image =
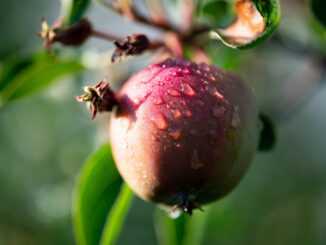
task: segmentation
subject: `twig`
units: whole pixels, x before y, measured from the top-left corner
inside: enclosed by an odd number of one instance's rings
[[[175,28],[175,27],[166,22],[157,21],[157,22],[147,18],[140,13],[139,12],[135,7],[132,0],[115,0],[116,4],[110,3],[104,0],[97,0],[97,2],[106,8],[119,14],[125,16],[129,19],[133,21],[141,23],[145,25],[152,26],[156,27],[162,30],[167,31],[167,30],[172,31],[178,32],[179,30]]]

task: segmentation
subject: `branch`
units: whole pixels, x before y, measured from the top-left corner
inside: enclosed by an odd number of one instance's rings
[[[179,32],[179,30],[170,24],[165,21],[157,21],[154,19],[149,19],[141,14],[135,7],[132,0],[116,0],[112,3],[113,2],[108,2],[104,0],[97,0],[97,2],[108,9],[126,17],[131,20],[137,22],[141,23],[145,25],[152,26],[156,27],[164,31],[172,31]]]

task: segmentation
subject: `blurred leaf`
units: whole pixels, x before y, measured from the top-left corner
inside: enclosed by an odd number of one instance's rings
[[[280,8],[278,0],[236,0],[235,5],[237,13],[237,20],[230,25],[224,29],[217,29],[215,30],[218,36],[224,44],[233,48],[239,49],[243,49],[250,48],[259,44],[265,41],[272,35],[278,24],[280,20]]]
[[[274,124],[271,119],[262,113],[260,113],[259,117],[262,127],[260,133],[259,145],[258,146],[259,151],[267,151],[271,150],[274,146],[276,141],[275,127]]]
[[[178,217],[173,219],[165,212],[159,209],[158,208],[154,214],[154,219],[155,229],[159,245],[180,245],[183,243],[186,225],[187,219],[188,219],[187,214],[183,213]]]
[[[154,215],[154,221],[155,229],[159,245],[185,245],[189,244],[194,245],[198,245],[202,244],[203,237],[205,232],[205,228],[206,222],[208,215],[208,210],[206,210],[202,213],[195,213],[191,218],[188,214],[182,213],[178,218],[172,218],[165,212],[161,210],[157,209]]]
[[[2,68],[0,71],[0,92],[9,84],[13,77],[14,77],[20,72],[28,67],[33,64],[34,60],[33,57],[28,57],[20,59],[10,58],[9,58],[2,64]]]
[[[90,4],[91,1],[89,0],[67,0],[71,2],[66,15],[66,20],[68,25],[74,24],[76,22],[81,19],[88,8]]]
[[[310,6],[313,13],[316,19],[322,24],[325,29],[326,27],[326,13],[325,15],[326,7],[326,1],[324,0],[310,0]]]
[[[233,6],[233,5],[230,1],[224,0],[213,0],[206,3],[202,5],[204,6],[198,6],[196,7],[201,8],[199,11],[199,16],[202,18],[207,19],[210,25],[220,28],[224,28],[231,24],[234,20],[235,16],[235,12]]]
[[[24,59],[11,63],[5,63],[5,67],[2,71],[0,77],[0,97],[2,104],[6,104],[12,101],[26,96],[45,88],[57,79],[62,76],[78,72],[84,68],[76,61],[63,61],[51,59],[48,55],[40,55]]]
[[[124,183],[121,188],[121,191],[109,213],[103,232],[100,244],[102,245],[106,245],[115,244],[124,222],[127,214],[131,205],[131,202],[133,197],[133,193],[131,189]]]
[[[73,206],[73,215],[75,235],[78,244],[85,245],[99,245],[104,230],[103,241],[107,241],[114,242],[122,225],[123,219],[129,207],[131,199],[131,194],[129,189],[125,186],[123,186],[123,182],[115,166],[111,151],[109,145],[105,144],[91,156],[82,170],[75,189],[75,196]],[[111,225],[114,221],[114,226]]]

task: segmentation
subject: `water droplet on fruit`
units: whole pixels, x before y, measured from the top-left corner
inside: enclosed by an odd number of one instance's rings
[[[165,130],[168,129],[169,126],[167,121],[163,115],[164,114],[158,114],[150,117],[150,121],[157,127],[157,129],[161,130]]]
[[[183,69],[182,71],[183,73],[188,75],[191,74],[190,70],[188,69]]]
[[[235,128],[237,128],[240,124],[241,123],[240,120],[238,113],[239,108],[237,107],[239,106],[235,106],[234,109],[232,116],[231,122],[231,126]]]
[[[157,105],[161,105],[164,104],[164,100],[163,100],[162,96],[160,96],[156,98],[153,102],[153,104]]]
[[[123,129],[127,132],[129,130],[131,123],[129,119],[128,118],[124,118],[122,119],[121,120],[121,125]]]
[[[182,112],[178,109],[173,109],[171,112],[174,118],[177,119],[181,119],[182,117]]]
[[[174,70],[172,71],[171,72],[170,70],[169,75],[176,77],[181,75],[181,72]]]
[[[199,66],[201,69],[208,72],[211,71],[211,66],[205,63],[201,63]]]
[[[193,149],[191,157],[190,165],[192,169],[196,170],[203,166],[203,165],[200,161],[198,157],[198,153],[196,149]]]
[[[179,97],[181,95],[177,90],[173,89],[170,89],[166,92],[171,96]]]
[[[170,107],[177,107],[178,105],[176,101],[171,101],[168,103],[172,106]]]
[[[217,118],[218,118],[224,114],[226,110],[225,107],[224,107],[220,105],[214,105],[212,109],[213,112],[213,116]]]
[[[122,147],[124,148],[122,149],[127,149],[128,147],[128,143],[125,141],[124,140]]]
[[[151,136],[151,140],[153,141],[157,141],[157,137],[153,134]]]
[[[182,83],[181,86],[181,90],[184,94],[188,96],[192,96],[195,95],[195,92],[193,88],[187,83]]]
[[[223,95],[222,95],[218,92],[216,86],[212,83],[210,83],[206,85],[206,89],[209,94],[216,97],[220,99],[223,99],[224,98]]]
[[[180,138],[181,136],[181,130],[177,129],[175,130],[171,130],[169,133],[169,134],[172,138],[176,140]]]
[[[185,110],[183,114],[184,114],[185,117],[190,118],[192,115],[191,111],[187,110]]]
[[[179,143],[176,143],[174,144],[177,148],[181,148],[183,146]]]

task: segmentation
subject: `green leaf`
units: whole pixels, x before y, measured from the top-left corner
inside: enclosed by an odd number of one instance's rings
[[[324,0],[310,0],[310,5],[312,12],[317,20],[322,24],[325,29],[326,27],[326,17],[325,13],[326,9],[326,1]]]
[[[124,219],[130,205],[132,194],[128,187],[124,186],[121,178],[115,166],[110,149],[109,145],[105,144],[89,158],[82,170],[76,186],[73,207],[73,221],[76,240],[79,245],[93,245],[103,244],[113,244],[118,235]]]
[[[271,150],[274,146],[276,141],[276,137],[275,128],[273,121],[268,117],[262,113],[260,113],[259,117],[261,125],[260,137],[258,147],[259,151],[267,151]]]
[[[121,186],[121,191],[114,205],[109,213],[103,232],[100,244],[103,245],[109,245],[114,244],[117,239],[123,225],[123,223],[129,210],[133,196],[133,193],[131,189],[124,183],[122,187]]]
[[[188,217],[185,213],[183,213],[178,217],[173,219],[165,212],[159,209],[158,208],[154,214],[154,221],[155,229],[159,245],[181,245],[184,239],[184,235],[187,221]]]
[[[231,24],[234,20],[235,16],[235,12],[233,6],[233,5],[230,1],[224,0],[212,0],[202,5],[204,6],[199,6],[200,10],[199,11],[199,17],[205,19],[212,26],[220,28],[224,28]]]
[[[0,71],[0,92],[5,89],[5,88],[11,81],[16,75],[28,67],[32,65],[35,61],[32,57],[25,57],[21,59],[17,59],[13,57],[9,57],[11,58],[6,59],[2,65],[2,69]]]
[[[65,15],[66,17],[66,21],[68,25],[74,24],[76,22],[81,19],[88,8],[90,4],[91,1],[89,0],[68,0],[70,4],[67,8],[67,10]]]
[[[278,0],[236,0],[235,5],[237,12],[237,20],[230,25],[224,29],[217,29],[215,30],[219,39],[225,44],[230,47],[238,49],[244,49],[253,47],[265,41],[272,35],[278,24],[280,20],[280,6]]]
[[[208,218],[209,211],[208,209],[203,212],[198,211],[190,217],[188,214],[182,213],[179,217],[175,218],[171,218],[167,213],[160,210],[158,208],[154,214],[154,220],[155,230],[159,245],[188,245],[186,244],[198,245],[202,244],[202,241],[204,236],[207,218]]]
[[[43,56],[35,56],[35,57],[23,59],[12,64],[7,63],[6,68],[2,72],[0,78],[1,78],[0,85],[0,99],[3,105],[4,105],[12,101],[26,96],[41,90],[41,89],[45,88],[51,84],[57,79],[62,76],[79,72],[83,70],[82,65],[75,61],[64,61],[56,60]]]

